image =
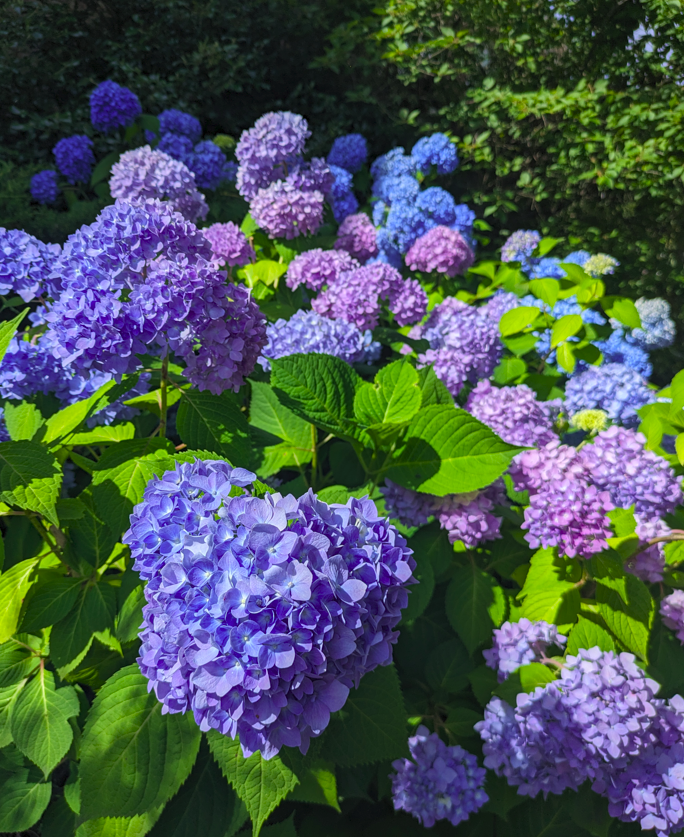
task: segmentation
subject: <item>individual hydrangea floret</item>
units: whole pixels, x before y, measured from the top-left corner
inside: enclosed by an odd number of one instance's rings
[[[565,386],[565,408],[570,417],[581,410],[598,409],[604,410],[612,421],[621,423],[626,427],[636,427],[640,420],[637,410],[647,404],[653,403],[656,399],[656,394],[649,388],[645,379],[637,372],[624,364],[611,363],[600,367],[591,367],[571,378]]]
[[[372,340],[371,331],[362,332],[353,325],[342,320],[331,320],[312,311],[299,310],[289,320],[281,319],[267,326],[267,343],[263,350],[259,361],[264,369],[270,370],[269,360],[299,353],[319,353],[332,355],[341,358],[350,364],[373,360],[379,356],[381,346]]]
[[[0,227],[0,296],[6,296],[11,293],[19,295],[25,303],[43,294],[52,295],[53,288],[50,276],[54,263],[61,251],[59,244],[46,244],[22,230],[10,230]]]
[[[112,196],[131,202],[144,201],[151,198],[168,201],[173,210],[180,212],[185,218],[193,223],[206,217],[209,209],[203,196],[197,189],[193,175],[185,164],[158,150],[152,150],[148,145],[124,153],[112,168],[109,184]]]
[[[592,277],[597,278],[600,276],[613,274],[615,269],[620,264],[618,260],[606,254],[591,255],[584,263],[582,268]]]
[[[471,393],[465,407],[470,413],[492,429],[497,435],[510,444],[532,447],[542,447],[557,437],[554,431],[554,421],[559,411],[559,405],[555,402],[538,402],[534,391],[524,384],[512,387],[495,387],[488,381],[480,381]]]
[[[237,177],[237,187],[240,194],[248,200],[252,199],[260,189],[287,175],[287,168],[300,164],[306,141],[310,135],[307,122],[302,116],[289,112],[271,112],[260,117],[251,128],[242,133],[235,152],[239,165]]]
[[[630,338],[634,343],[647,351],[667,347],[673,344],[676,334],[675,324],[670,315],[670,304],[665,300],[659,298],[649,299],[640,298],[636,300],[635,305],[641,319],[642,327],[632,330]]]
[[[162,136],[155,150],[163,152],[173,158],[187,164],[187,163],[193,152],[193,144],[189,137],[179,134],[169,132]]]
[[[221,266],[243,266],[256,260],[255,250],[245,235],[234,222],[226,223],[216,223],[201,230],[210,243],[214,257]]]
[[[256,223],[272,237],[290,239],[303,235],[314,234],[323,222],[324,198],[322,192],[302,192],[286,182],[278,181],[265,188],[260,188],[250,203],[250,212]]]
[[[457,745],[447,746],[436,733],[430,734],[428,729],[421,725],[409,740],[409,748],[412,760],[400,759],[392,762],[395,772],[391,776],[394,809],[410,812],[426,828],[432,827],[436,821],[446,819],[454,826],[466,820],[486,803],[489,797],[483,789],[486,771],[478,766],[476,757]]]
[[[666,560],[663,542],[647,545],[654,539],[670,535],[671,529],[662,519],[649,519],[637,514],[635,518],[636,522],[635,533],[639,539],[639,546],[637,552],[627,558],[624,564],[625,570],[634,575],[641,580],[650,584],[662,582]]]
[[[337,238],[334,245],[334,249],[347,251],[350,255],[362,264],[377,254],[378,250],[376,240],[376,230],[368,216],[364,213],[356,213],[346,217],[338,229]]]
[[[53,150],[57,167],[61,174],[72,184],[82,183],[89,180],[95,160],[92,140],[85,135],[74,135],[62,139],[54,146]]]
[[[517,622],[505,622],[493,632],[493,648],[482,651],[487,666],[497,671],[499,683],[505,681],[509,675],[522,666],[535,661],[540,662],[544,660],[548,646],[555,645],[562,649],[567,642],[567,638],[559,634],[557,627],[544,621],[533,622],[523,617]]]
[[[525,270],[532,268],[532,255],[542,239],[539,232],[531,230],[518,230],[510,235],[502,247],[501,254],[502,261],[506,262],[515,261],[520,262]]]
[[[676,632],[677,639],[684,645],[684,590],[675,590],[670,594],[662,599],[660,606],[660,611],[664,625]]]
[[[422,138],[416,142],[410,154],[416,161],[417,169],[424,174],[428,174],[432,166],[436,167],[438,174],[444,175],[453,172],[458,165],[458,158],[455,144],[444,133],[435,133],[430,136]]]
[[[360,134],[356,133],[352,133],[335,138],[327,159],[329,165],[337,166],[353,174],[360,170],[367,158],[368,154],[367,144],[365,138]]]
[[[361,265],[345,251],[333,251],[316,248],[304,252],[295,257],[288,267],[286,278],[286,285],[293,290],[303,284],[308,288],[315,291],[321,290],[324,286],[333,284],[337,281],[341,273],[353,270]]]
[[[224,170],[228,161],[222,149],[212,141],[207,140],[197,144],[193,152],[187,159],[186,164],[194,175],[197,186],[202,189],[216,189],[224,179]]]
[[[183,463],[148,483],[142,502],[135,507],[124,542],[130,547],[135,569],[146,583],[139,666],[167,713],[191,711],[201,729],[239,738],[245,758],[257,750],[268,760],[284,746],[297,747],[306,754],[311,737],[319,736],[366,672],[390,663],[402,608],[406,607],[415,562],[404,538],[380,515],[371,499],[350,499],[346,505],[322,503],[311,491],[299,498],[268,493],[261,499],[245,494],[234,496],[242,487],[253,491],[254,474],[222,461]]]
[[[32,176],[30,184],[30,191],[33,199],[42,204],[48,204],[52,203],[56,200],[60,193],[56,171],[47,169],[40,172]]]
[[[90,95],[90,103],[91,123],[96,130],[106,132],[130,126],[143,111],[138,97],[129,89],[110,80],[106,80],[97,86]]]
[[[202,127],[200,121],[191,115],[177,109],[168,109],[159,114],[159,123],[162,136],[169,133],[180,135],[187,137],[193,144],[198,142],[202,135]]]
[[[472,264],[474,260],[474,254],[460,233],[445,226],[437,226],[427,232],[416,240],[408,251],[405,258],[407,266],[411,269],[429,273],[435,271],[452,277],[458,274],[463,274]]]

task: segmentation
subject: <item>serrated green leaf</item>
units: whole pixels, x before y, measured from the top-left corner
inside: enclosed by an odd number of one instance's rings
[[[40,639],[27,634],[19,634],[0,645],[0,689],[5,689],[15,685],[33,673],[39,664],[39,657],[33,653],[40,649]]]
[[[96,511],[90,487],[79,495],[79,500],[82,504],[84,513],[82,517],[69,522],[68,539],[64,553],[68,564],[82,571],[84,575],[90,575],[90,569],[102,566],[110,556],[118,540],[117,536],[100,518]]]
[[[52,783],[36,781],[40,775],[37,770],[20,767],[10,775],[0,773],[0,832],[5,833],[23,832],[30,828],[37,823],[48,804],[52,793]]]
[[[32,587],[27,597],[21,627],[22,631],[36,631],[54,624],[64,618],[69,612],[78,598],[81,583],[80,579],[64,576],[54,570],[39,570],[36,583]]]
[[[87,821],[83,823],[77,828],[75,837],[144,837],[154,825],[163,810],[161,806],[149,812],[131,817],[109,818],[100,818]]]
[[[88,716],[81,745],[80,775],[81,779],[81,818],[86,819],[105,817],[123,817],[142,814],[161,805],[176,793],[190,773],[197,756],[201,736],[198,728],[190,714],[161,714],[162,705],[147,688],[148,682],[135,664],[120,670],[105,683],[95,700]]]
[[[578,584],[582,576],[582,569],[577,559],[559,557],[553,549],[540,549],[532,557],[523,588],[519,595],[523,603],[521,615],[533,621],[543,620],[552,624],[567,625],[575,623],[580,607],[580,596]]]
[[[447,534],[436,521],[427,526],[421,527],[408,541],[409,547],[413,550],[416,561],[420,563],[423,557],[427,558],[432,565],[435,577],[439,577],[449,569],[454,559],[453,547],[449,542]]]
[[[240,270],[245,277],[247,286],[252,288],[258,283],[262,283],[268,287],[277,286],[279,278],[287,271],[287,264],[266,259],[262,259],[255,263],[246,265]]]
[[[632,299],[624,297],[605,297],[603,306],[608,316],[615,319],[630,328],[640,328],[642,324],[639,313]]]
[[[499,329],[502,336],[507,337],[517,334],[534,322],[540,314],[539,309],[533,306],[519,306],[505,313],[501,318],[499,322]]]
[[[475,737],[479,734],[474,729],[474,725],[484,719],[482,713],[466,707],[457,707],[450,710],[445,725],[450,732],[458,738]]]
[[[407,739],[405,731],[406,716],[398,677],[394,665],[376,669],[362,678],[358,689],[352,690],[342,710],[331,719],[322,748],[322,756],[343,767],[399,758],[407,754]]]
[[[421,408],[439,404],[449,405],[453,405],[454,401],[452,396],[444,384],[437,376],[432,365],[424,367],[418,371],[419,379],[419,386],[421,390]]]
[[[683,562],[684,562],[684,541],[675,541],[670,543],[666,543],[664,546],[664,551],[666,559],[666,564],[669,566],[675,566]]]
[[[582,328],[584,324],[580,315],[571,314],[562,317],[553,323],[551,333],[551,348],[555,348],[572,336],[576,335]]]
[[[183,391],[176,421],[178,433],[182,441],[192,449],[206,450],[213,452],[237,465],[248,467],[252,460],[252,445],[249,432],[249,426],[245,415],[240,409],[233,395],[229,391],[219,395],[193,390]]]
[[[5,355],[10,343],[23,319],[27,314],[30,308],[26,308],[12,320],[0,323],[0,363]]]
[[[494,371],[493,378],[498,384],[507,384],[520,378],[526,371],[527,367],[524,361],[519,358],[505,356],[501,361]]]
[[[450,623],[471,654],[481,645],[490,642],[493,630],[499,622],[498,618],[505,609],[505,596],[503,590],[491,575],[482,571],[471,562],[456,570],[447,590],[446,601],[446,612]]]
[[[649,636],[655,610],[655,604],[646,585],[634,576],[628,574],[625,578],[625,588],[623,594],[600,581],[596,584],[596,599],[600,615],[610,630],[627,649],[642,659],[647,661]]]
[[[504,442],[486,426],[464,410],[436,404],[419,411],[405,431],[405,439],[387,473],[388,477],[403,486],[439,496],[448,494],[469,492],[489,485],[508,468],[512,459],[521,449]]]
[[[116,607],[116,596],[113,588],[103,580],[96,584],[83,587],[74,606],[67,615],[53,626],[50,638],[50,653],[52,662],[60,669],[74,665],[86,651],[95,632],[104,630],[112,626]]]
[[[560,290],[560,285],[558,280],[548,277],[545,278],[532,280],[529,284],[530,291],[533,295],[547,304],[551,310],[557,301]]]
[[[332,763],[319,760],[305,759],[297,751],[290,748],[285,748],[281,752],[283,759],[299,779],[299,783],[287,797],[288,801],[330,806],[341,814],[338,801],[337,784],[335,769]],[[262,834],[266,834],[265,830]]]
[[[57,527],[59,523],[55,510],[55,503],[59,496],[62,478],[61,469],[56,457],[39,444],[32,441],[0,442],[0,501],[39,513]]]
[[[294,773],[285,765],[280,757],[276,756],[266,761],[258,751],[245,760],[239,743],[211,729],[207,737],[211,751],[226,779],[246,806],[253,825],[253,837],[258,837],[264,823],[270,814],[277,806],[294,788],[298,781]]]
[[[356,392],[354,402],[354,412],[359,421],[369,426],[387,424],[391,425],[404,423],[410,420],[421,407],[421,393],[418,373],[407,361],[398,360],[385,367],[376,374],[374,383],[363,383]]]
[[[9,401],[5,403],[4,414],[8,432],[12,441],[31,440],[46,421],[34,403],[26,402],[22,402],[16,405]]]
[[[20,612],[23,601],[30,587],[35,580],[34,571],[38,563],[38,559],[32,558],[20,562],[1,574],[0,575],[0,644],[5,643],[16,631]]]
[[[65,755],[73,738],[73,731],[68,719],[79,713],[79,703],[73,687],[67,686],[58,689],[55,685],[54,674],[41,668],[38,672],[21,691],[12,704],[9,720],[12,737],[19,750],[40,768],[46,777]]]
[[[105,425],[99,426],[87,431],[75,433],[69,437],[68,442],[69,446],[88,445],[96,445],[113,444],[117,442],[133,439],[135,435],[135,426],[130,422],[126,422],[114,425]]]
[[[568,637],[567,650],[568,654],[575,655],[581,649],[589,649],[597,646],[603,651],[616,651],[616,646],[615,641],[607,629],[597,622],[582,616],[580,616],[570,632]]]
[[[252,396],[250,404],[250,422],[252,426],[283,439],[283,443],[269,446],[263,449],[261,462],[257,469],[260,476],[266,477],[276,473],[284,467],[299,467],[311,461],[317,440],[317,432],[315,426],[304,420],[282,405],[270,386],[266,382],[251,382]]]
[[[474,666],[465,647],[459,639],[454,639],[446,642],[429,652],[425,669],[425,673],[428,683],[433,690],[446,694],[456,694],[469,686],[468,674],[473,670]]]

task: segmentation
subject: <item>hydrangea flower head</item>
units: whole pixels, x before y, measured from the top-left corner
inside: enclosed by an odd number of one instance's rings
[[[558,406],[555,402],[538,402],[534,391],[524,384],[512,387],[496,387],[484,380],[479,382],[470,394],[465,407],[469,412],[489,427],[507,443],[529,447],[542,447],[557,437],[553,428]]]
[[[608,416],[603,410],[593,409],[589,409],[576,412],[571,419],[572,426],[580,430],[590,433],[597,433],[607,428],[608,424]]]
[[[591,256],[591,255],[588,251],[581,250],[577,251],[573,251],[561,260],[563,263],[576,264],[581,267],[583,267]]]
[[[595,341],[594,345],[603,353],[603,362],[608,364],[613,363],[623,364],[638,372],[643,378],[649,378],[652,372],[652,366],[650,362],[648,353],[639,344],[624,336],[621,328],[613,331],[607,340]]]
[[[642,327],[632,330],[630,338],[634,343],[647,351],[667,347],[673,344],[676,334],[675,322],[670,318],[670,306],[667,301],[659,298],[649,299],[640,298],[636,300],[635,305],[641,319]]]
[[[556,257],[541,257],[529,269],[529,275],[530,279],[543,278],[553,278],[560,279],[565,276],[565,272],[560,266],[560,260]]]
[[[421,725],[409,740],[409,749],[413,760],[400,759],[391,763],[397,773],[391,774],[394,809],[409,812],[427,828],[431,827],[439,820],[446,819],[454,826],[466,820],[487,801],[488,797],[483,788],[486,771],[478,766],[476,757],[457,745],[447,746],[436,733],[430,734],[428,729]]]
[[[326,285],[331,285],[335,283],[343,272],[354,270],[361,265],[344,250],[324,250],[316,248],[304,252],[295,257],[288,267],[286,278],[286,285],[293,290],[303,284],[308,288],[315,291],[319,291]]]
[[[235,153],[239,164],[237,179],[238,192],[250,201],[259,190],[286,175],[286,166],[292,166],[300,161],[306,141],[310,135],[307,122],[302,116],[289,112],[270,112],[257,119],[253,127],[243,132],[238,142]]]
[[[324,206],[324,197],[320,191],[302,192],[287,182],[277,181],[267,187],[259,189],[250,204],[250,212],[256,223],[272,237],[279,237],[290,239],[303,235],[314,234],[322,223]]]
[[[187,137],[193,144],[198,142],[202,135],[202,126],[198,119],[184,112],[177,109],[168,109],[159,114],[159,123],[162,136],[169,133],[180,135]]]
[[[143,111],[138,97],[128,88],[121,86],[110,80],[106,80],[98,85],[92,92],[90,96],[90,103],[91,123],[96,130],[106,132],[130,126]]]
[[[624,564],[625,570],[645,582],[650,584],[662,582],[666,559],[664,551],[664,543],[657,543],[647,546],[651,540],[668,535],[671,531],[670,527],[662,520],[649,518],[643,515],[635,514],[636,524],[635,533],[639,539],[639,548],[637,552],[627,558]]]
[[[192,154],[193,150],[193,145],[191,140],[186,136],[179,134],[168,132],[170,133],[163,134],[157,146],[157,150],[166,153],[171,157],[187,164],[188,160]]]
[[[234,738],[238,734],[245,757],[258,750],[268,760],[285,745],[306,751],[311,737],[319,735],[365,673],[390,662],[402,608],[406,606],[415,563],[403,537],[377,511],[372,501],[352,499],[345,505],[322,503],[311,491],[300,498],[267,494],[261,499],[244,494],[235,497],[236,489],[253,487],[254,474],[222,461],[184,463],[148,484],[142,503],[135,507],[124,542],[130,546],[135,568],[147,583],[139,666],[168,713],[191,711],[202,730],[215,729]]]
[[[418,170],[424,174],[428,174],[432,166],[436,167],[438,174],[444,175],[453,172],[459,163],[455,144],[444,133],[435,133],[428,137],[424,137],[417,141],[410,154],[416,161]]]
[[[245,235],[234,222],[216,223],[202,230],[204,235],[210,243],[214,257],[220,266],[243,266],[257,260],[253,247]]]
[[[656,399],[655,393],[649,388],[646,381],[638,372],[623,364],[611,363],[598,367],[591,367],[571,378],[565,386],[565,408],[571,417],[582,410],[593,409],[602,409],[612,421],[619,422],[627,427],[636,427],[640,420],[636,410],[647,404],[653,403]]]
[[[226,156],[220,147],[210,140],[206,140],[197,144],[193,152],[187,159],[186,164],[194,175],[197,186],[202,189],[216,189],[223,180],[225,167],[228,162]]]
[[[30,184],[30,191],[33,199],[42,204],[49,204],[54,202],[57,198],[60,192],[57,179],[57,171],[46,169],[32,176]]]
[[[541,236],[539,232],[530,230],[518,230],[510,235],[502,247],[501,256],[503,262],[517,261],[521,263],[524,270],[530,268],[532,264],[531,259],[533,253],[541,241]]]
[[[53,151],[57,167],[61,174],[72,184],[85,182],[89,180],[95,162],[95,158],[92,150],[93,144],[91,139],[85,135],[75,135],[61,139],[54,147]]]
[[[405,258],[407,266],[411,269],[429,273],[435,271],[452,277],[458,274],[463,274],[472,264],[474,260],[474,254],[460,233],[445,226],[436,226],[418,238],[409,249]]]
[[[197,189],[193,175],[185,164],[158,150],[152,150],[149,145],[122,153],[118,162],[113,165],[109,185],[112,196],[129,202],[144,201],[150,198],[168,201],[173,209],[192,222],[205,218],[209,209],[203,196]]]
[[[684,645],[684,590],[675,590],[670,594],[662,599],[660,606],[660,611],[664,625],[676,632],[677,639]]]
[[[364,213],[350,214],[345,218],[338,229],[337,238],[334,244],[334,249],[347,251],[352,257],[362,264],[379,253],[376,241],[376,230],[368,216]]]
[[[568,639],[559,633],[557,627],[544,621],[533,622],[523,617],[517,622],[505,622],[493,632],[494,640],[492,648],[482,651],[487,666],[497,671],[499,682],[503,682],[512,673],[520,667],[535,661],[541,661],[545,657],[548,646],[554,645],[563,648]]]
[[[606,254],[591,255],[584,263],[583,268],[588,274],[595,278],[600,276],[613,274],[615,269],[620,264],[618,260]]]
[[[359,208],[359,203],[354,193],[350,191],[337,198],[331,198],[330,201],[334,218],[337,223],[342,223],[346,218],[355,214]]]
[[[332,194],[341,196],[346,194],[349,190],[351,176],[342,169],[331,167],[321,158],[314,158],[309,162],[296,165],[285,180],[300,191],[318,191],[328,198]]]
[[[10,230],[0,227],[0,295],[5,296],[11,293],[19,295],[25,303],[44,293],[52,294],[52,286],[50,276],[55,261],[60,254],[62,248],[56,244],[46,244],[22,230]]]
[[[353,174],[360,170],[367,158],[368,154],[367,144],[365,138],[360,134],[356,133],[352,133],[335,138],[327,159],[329,165],[337,166]]]
[[[371,175],[376,180],[386,176],[393,177],[404,175],[415,175],[417,168],[417,161],[410,155],[406,155],[403,148],[397,147],[376,159],[371,166]]]
[[[551,481],[566,480],[588,480],[587,460],[577,448],[562,444],[556,439],[549,442],[538,450],[525,451],[517,455],[514,459],[509,470],[516,491],[537,491]]]

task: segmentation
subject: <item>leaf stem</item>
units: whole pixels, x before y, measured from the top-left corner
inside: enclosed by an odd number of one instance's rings
[[[62,552],[61,551],[57,544],[52,541],[48,533],[36,516],[32,514],[26,514],[29,520],[50,550],[62,563],[66,563],[63,558]]]

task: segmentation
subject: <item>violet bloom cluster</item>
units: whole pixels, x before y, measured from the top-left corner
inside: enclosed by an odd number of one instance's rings
[[[568,381],[565,391],[565,408],[570,416],[583,410],[592,409],[600,409],[607,413],[610,419],[627,427],[636,427],[640,420],[637,410],[647,404],[653,403],[656,399],[656,395],[649,387],[643,376],[625,364],[617,363],[610,363],[599,367],[590,367],[583,372],[574,376]]]
[[[664,624],[675,632],[677,637],[682,644],[684,644],[684,590],[675,590],[670,594],[662,599],[660,606],[660,613]]]
[[[92,148],[93,144],[91,139],[85,135],[74,135],[62,139],[54,146],[53,151],[57,167],[60,173],[72,184],[87,182],[90,177],[92,169],[95,163],[95,159]]]
[[[106,132],[130,126],[143,111],[138,97],[129,89],[110,80],[106,80],[98,85],[92,92],[90,96],[90,105],[91,123],[96,130]]]
[[[232,267],[236,265],[240,267],[257,260],[254,249],[245,235],[234,222],[216,223],[201,230],[210,244],[214,258],[219,265]]]
[[[453,172],[459,163],[455,144],[444,133],[435,133],[430,136],[422,138],[415,143],[410,154],[416,162],[417,169],[424,174],[428,174],[434,165],[438,174],[443,175]]]
[[[187,137],[194,144],[200,140],[202,133],[202,127],[200,121],[191,115],[177,109],[168,109],[159,114],[160,135],[171,134]]]
[[[483,788],[486,771],[478,765],[476,757],[457,745],[447,746],[436,733],[431,733],[422,724],[408,741],[411,759],[398,759],[392,763],[395,773],[391,774],[394,810],[403,810],[413,815],[425,828],[430,828],[439,820],[447,820],[454,826],[468,819],[470,815],[480,809],[489,799]]]
[[[649,518],[636,513],[635,518],[636,523],[635,533],[639,540],[638,550],[624,561],[624,569],[648,584],[662,582],[666,561],[663,542],[648,545],[653,539],[661,538],[670,534],[672,529],[662,520],[657,518]]]
[[[363,265],[371,258],[379,254],[376,239],[376,231],[369,217],[365,213],[349,214],[340,225],[337,232],[337,238],[334,244],[334,249],[346,251]]]
[[[93,369],[118,375],[138,369],[138,354],[171,349],[186,365],[185,374],[193,384],[217,394],[229,388],[237,390],[252,369],[265,342],[265,320],[244,286],[226,285],[225,276],[212,259],[211,246],[200,230],[162,203],[152,200],[138,206],[119,201],[105,208],[93,225],[83,227],[68,239],[52,273],[61,281],[62,291],[47,315],[54,355],[83,374]]]
[[[197,189],[193,175],[183,163],[158,150],[152,150],[149,145],[125,152],[113,166],[109,183],[112,196],[129,202],[144,201],[151,198],[168,201],[172,209],[180,213],[189,221],[194,223],[207,216],[209,208],[203,196]]]
[[[298,310],[289,320],[281,319],[267,326],[267,342],[258,361],[264,369],[270,370],[270,360],[298,353],[319,353],[332,355],[341,358],[350,364],[373,361],[379,357],[381,347],[377,342],[373,342],[371,331],[362,332],[354,325],[341,320],[332,320],[322,316],[313,311]]]
[[[239,738],[245,758],[257,750],[268,760],[284,746],[298,747],[306,754],[310,739],[326,729],[331,713],[342,708],[350,691],[368,671],[391,662],[402,608],[406,607],[415,562],[404,538],[378,513],[372,500],[351,498],[346,505],[322,503],[311,490],[300,498],[267,493],[262,500],[245,494],[234,496],[236,488],[251,488],[256,476],[220,460],[182,464],[148,484],[142,502],[135,507],[124,542],[130,546],[135,568],[146,582],[139,665],[167,712],[192,711],[200,728]]]
[[[22,230],[10,230],[0,227],[0,295],[5,296],[12,293],[20,296],[25,303],[45,293],[52,296],[52,286],[49,278],[55,261],[62,251],[59,244],[46,244]]]
[[[314,234],[322,223],[324,208],[324,194],[318,191],[301,191],[287,181],[276,181],[267,187],[259,189],[250,204],[250,212],[256,223],[272,237],[290,239],[303,235]]]
[[[544,446],[555,439],[554,422],[560,408],[559,402],[539,402],[533,390],[524,384],[510,387],[497,387],[484,380],[479,382],[469,395],[466,408],[472,415],[488,426],[501,438],[510,444],[531,447]]]
[[[510,235],[502,247],[501,252],[501,258],[503,262],[508,262],[513,261],[520,262],[524,271],[531,270],[534,265],[533,254],[541,240],[541,236],[539,232],[531,230],[518,230]]]
[[[194,175],[197,186],[202,189],[216,189],[226,177],[227,157],[220,147],[210,140],[206,140],[196,144],[193,151],[185,161],[187,166]]]
[[[342,273],[356,269],[360,266],[353,257],[343,250],[323,250],[319,248],[315,248],[297,255],[289,265],[286,276],[286,285],[293,290],[302,285],[314,291],[318,291],[337,282]]]
[[[30,183],[30,191],[33,199],[42,204],[49,204],[54,202],[60,194],[60,191],[58,183],[57,174],[54,170],[46,169],[32,176]]]
[[[474,261],[474,254],[459,232],[448,227],[440,225],[429,230],[415,241],[406,254],[405,261],[409,269],[429,273],[435,271],[452,277],[458,274],[464,274]]]
[[[517,622],[505,622],[493,632],[493,648],[482,651],[487,666],[497,671],[499,683],[505,681],[509,675],[522,666],[544,660],[548,648],[553,645],[563,649],[568,639],[560,634],[556,626],[543,621],[533,622],[526,618],[522,618]]]
[[[363,165],[366,161],[368,154],[367,144],[363,135],[356,133],[352,133],[335,138],[327,159],[328,165],[337,166],[353,174],[360,170]]]

